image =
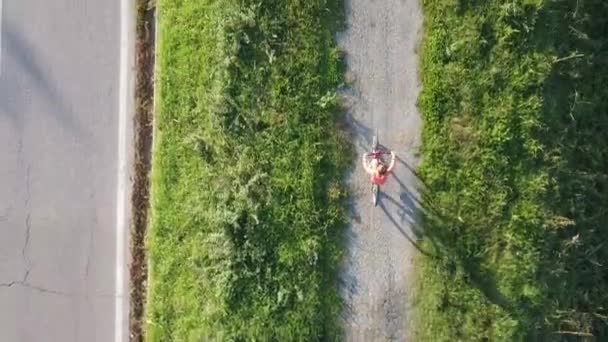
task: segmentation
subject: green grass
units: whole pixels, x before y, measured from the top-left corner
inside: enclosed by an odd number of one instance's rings
[[[608,333],[608,4],[601,0],[578,1],[574,0],[424,0],[425,28],[422,64],[423,91],[420,100],[424,123],[421,179],[425,182],[424,221],[427,234],[424,245],[435,256],[419,258],[418,341],[550,341],[607,340]]]
[[[336,127],[341,118],[335,92],[342,79],[342,62],[333,40],[333,32],[342,24],[342,4],[336,0],[266,1],[158,0],[160,37],[158,59],[157,106],[151,182],[151,218],[148,242],[151,277],[147,309],[147,341],[296,341],[333,340],[340,335],[335,323],[340,306],[334,278],[341,250],[338,237],[345,222],[343,172],[351,161],[346,139]]]

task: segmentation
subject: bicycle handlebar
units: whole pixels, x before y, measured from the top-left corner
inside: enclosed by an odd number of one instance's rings
[[[366,154],[373,156],[375,156],[387,154],[389,155],[393,153],[391,151],[383,150],[375,150],[377,151],[372,151]]]

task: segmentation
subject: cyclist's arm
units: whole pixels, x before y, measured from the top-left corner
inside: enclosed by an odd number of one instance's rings
[[[362,163],[364,168],[367,173],[371,173],[374,171],[369,167],[368,163],[369,164],[367,159],[369,155],[369,153],[364,153],[362,157]]]
[[[395,153],[391,151],[391,161],[388,167],[387,172],[391,172],[394,167],[395,163],[395,159],[396,159]]]

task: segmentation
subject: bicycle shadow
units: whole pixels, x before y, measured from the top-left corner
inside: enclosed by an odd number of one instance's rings
[[[390,196],[383,193],[381,193],[378,199],[379,200],[378,204],[386,216],[397,229],[409,242],[413,246],[421,253],[427,256],[431,257],[435,257],[436,255],[429,251],[422,248],[418,242],[420,238],[416,233],[417,229],[411,229],[414,236],[412,236],[408,233],[404,227],[403,221],[405,220],[408,222],[414,222],[411,218],[412,212],[406,205],[402,205],[401,202],[397,201]],[[383,201],[385,199],[398,207],[402,210],[398,214],[398,220],[390,213],[390,209],[388,207]]]
[[[429,251],[422,248],[419,242],[423,237],[419,216],[420,204],[417,199],[415,194],[409,190],[407,186],[397,177],[393,177],[400,186],[399,198],[398,200],[381,190],[378,195],[378,205],[395,228],[419,251],[423,254],[430,257],[436,256]],[[396,215],[392,214],[396,211]]]

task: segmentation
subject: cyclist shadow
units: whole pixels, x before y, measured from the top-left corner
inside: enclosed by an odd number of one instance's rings
[[[418,251],[427,256],[434,256],[434,254],[426,250],[420,246],[419,242],[423,235],[419,225],[417,200],[414,195],[407,188],[399,194],[399,200],[381,191],[378,197],[378,205],[392,224]],[[391,207],[397,208],[395,216],[394,211]],[[401,181],[397,181],[401,184]]]

